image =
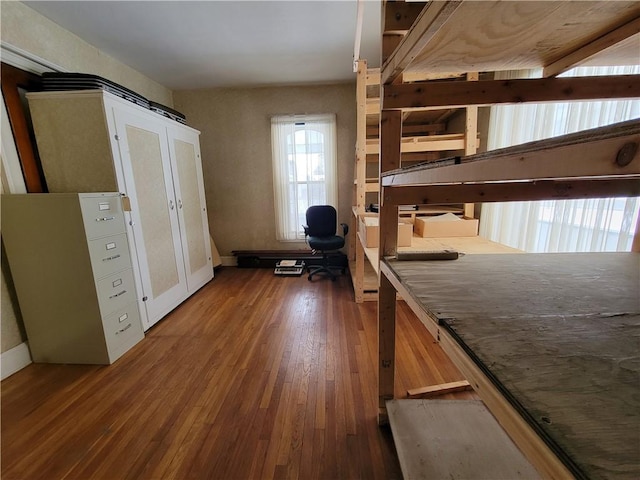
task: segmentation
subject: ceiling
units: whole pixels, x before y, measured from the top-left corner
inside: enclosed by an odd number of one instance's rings
[[[354,80],[353,61],[356,33],[358,0],[292,0],[230,1],[211,0],[207,1],[24,1],[28,6],[102,51],[172,90],[195,89],[215,87],[333,83]],[[379,67],[380,47],[380,0],[362,0],[363,18],[360,58],[367,59],[370,67]]]

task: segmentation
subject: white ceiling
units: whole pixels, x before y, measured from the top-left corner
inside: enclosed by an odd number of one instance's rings
[[[26,5],[113,57],[169,88],[176,90],[214,87],[327,83],[354,80],[353,61],[357,19],[357,0],[294,0],[230,1],[211,0],[207,1],[25,1]],[[361,3],[364,12],[360,57],[368,60],[370,66],[379,67],[380,47],[380,0],[366,0]]]

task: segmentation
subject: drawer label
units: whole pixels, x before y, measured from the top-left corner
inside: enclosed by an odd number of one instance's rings
[[[128,319],[128,313],[126,313],[120,316],[119,317],[119,322],[123,322]]]
[[[111,209],[110,203],[106,202],[99,202],[99,210],[102,211],[107,211]]]
[[[106,244],[106,250],[111,250],[116,248],[116,242],[111,242]]]
[[[123,282],[122,279],[118,279],[114,281],[113,280],[112,285],[114,288],[119,286],[122,285]]]

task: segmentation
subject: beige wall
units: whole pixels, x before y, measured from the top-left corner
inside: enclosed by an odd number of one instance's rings
[[[169,106],[173,106],[172,91],[102,52],[21,3],[2,1],[0,8],[1,34],[2,42],[43,59],[69,71],[95,74],[111,80],[139,93],[149,99]],[[1,297],[0,314],[1,353],[3,353],[26,340],[18,309],[13,301],[12,284],[9,273],[3,262],[2,274],[0,280]]]
[[[2,42],[37,56],[71,72],[80,72],[98,75],[122,85],[149,99],[168,106],[173,105],[172,91],[138,72],[132,68],[118,61],[19,2],[11,1],[2,1],[0,11],[1,26],[0,33]]]
[[[293,243],[276,241],[275,218],[271,156],[270,117],[279,114],[336,113],[338,141],[339,208],[339,222],[350,223],[353,182],[353,167],[355,143],[355,83],[328,86],[214,89],[174,92],[175,108],[185,114],[189,125],[200,130],[204,177],[211,233],[221,255],[231,255],[232,250],[306,248],[305,242]]]

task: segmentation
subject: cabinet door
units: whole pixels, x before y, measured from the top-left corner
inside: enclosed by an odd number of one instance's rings
[[[131,217],[133,238],[142,287],[143,302],[147,318],[142,320],[146,330],[154,324],[187,297],[187,289],[179,228],[176,200],[174,193],[165,124],[152,116],[115,105],[113,112],[126,191],[131,201]]]
[[[169,145],[174,182],[182,240],[182,249],[185,266],[188,289],[190,293],[201,287],[213,277],[213,270],[210,239],[209,232],[198,133],[190,129],[181,127],[177,125],[168,125]]]

